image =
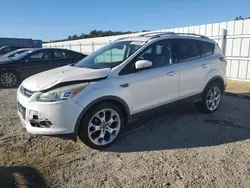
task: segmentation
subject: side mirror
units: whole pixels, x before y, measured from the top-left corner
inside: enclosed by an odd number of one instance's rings
[[[135,63],[135,67],[137,70],[144,69],[152,67],[152,62],[148,60],[139,60]]]

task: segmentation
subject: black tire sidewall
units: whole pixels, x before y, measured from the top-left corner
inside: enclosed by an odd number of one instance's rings
[[[19,77],[15,72],[11,71],[4,71],[0,73],[0,87],[3,88],[15,88],[19,85],[20,81]],[[14,75],[16,77],[16,81],[15,85],[14,85],[10,87],[6,86],[1,83],[1,78],[3,74],[7,74],[5,73],[10,73]]]
[[[125,120],[124,122],[124,116],[120,108],[115,105],[111,103],[104,102],[96,105],[95,105],[89,110],[87,112],[82,119],[78,132],[78,135],[81,141],[88,146],[94,149],[96,149],[100,150],[108,147],[114,143],[119,136],[121,132],[123,132]],[[108,108],[113,110],[117,112],[120,117],[121,121],[121,127],[119,132],[117,136],[113,141],[108,144],[104,145],[97,145],[93,143],[90,139],[88,135],[88,126],[89,122],[94,115],[99,111],[106,108]]]
[[[217,83],[216,82],[209,84],[209,85],[205,90],[203,93],[202,99],[202,103],[201,106],[202,104],[201,108],[202,106],[202,111],[206,113],[212,113],[216,111],[219,107],[221,103],[222,97],[222,89],[220,85]],[[214,86],[218,87],[218,88],[220,91],[220,100],[219,104],[217,108],[213,110],[211,110],[207,107],[206,100],[208,93],[212,87],[216,87]]]

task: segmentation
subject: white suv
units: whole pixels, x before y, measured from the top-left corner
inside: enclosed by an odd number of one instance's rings
[[[77,136],[87,145],[93,148],[100,149],[109,146],[126,127],[129,121],[143,112],[147,112],[162,106],[189,99],[196,102],[204,112],[215,112],[219,106],[226,84],[226,59],[215,42],[204,36],[194,34],[176,33],[159,33],[120,39],[96,51],[86,58],[74,65],[70,65],[44,72],[33,76],[23,81],[17,92],[18,111],[21,121],[29,133],[45,135],[73,135]]]

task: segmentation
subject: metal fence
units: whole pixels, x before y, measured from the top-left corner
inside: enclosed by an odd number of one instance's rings
[[[242,20],[217,23],[195,26],[191,26],[187,27],[170,29],[158,30],[154,32],[177,32],[194,33],[204,35],[216,41],[226,55],[228,64],[227,69],[227,75],[228,79],[238,80],[245,81],[250,81],[250,19],[246,20]],[[50,43],[43,44],[43,47],[52,47],[69,49],[80,52],[84,53],[89,54],[98,49],[108,44],[117,39],[125,37],[136,36],[147,33],[148,32],[140,32],[142,33],[137,33],[122,35],[106,37],[101,37],[86,39],[75,40],[62,42]]]

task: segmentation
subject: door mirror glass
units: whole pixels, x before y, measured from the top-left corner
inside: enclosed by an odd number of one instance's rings
[[[135,63],[135,67],[137,70],[144,69],[152,67],[152,62],[148,60],[139,60]]]

